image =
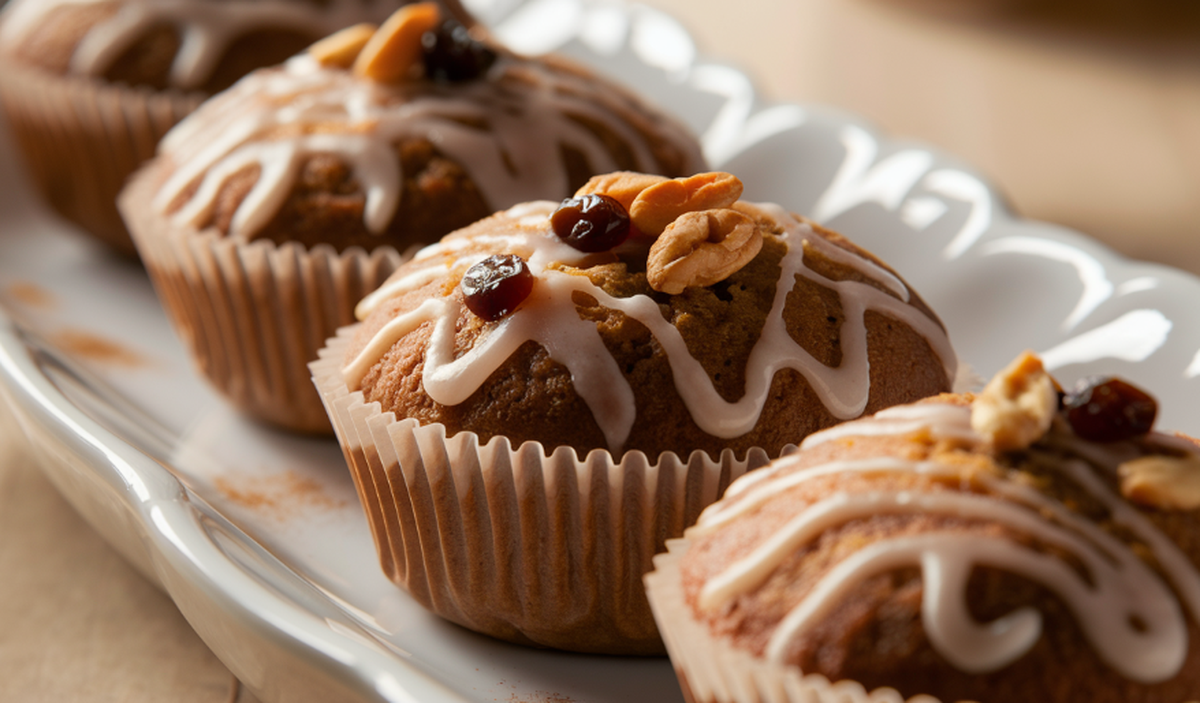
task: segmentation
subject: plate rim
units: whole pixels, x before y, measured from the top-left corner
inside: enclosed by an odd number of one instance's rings
[[[21,324],[0,304],[0,394],[37,452],[39,465],[63,495],[107,541],[174,600],[190,624],[237,677],[263,700],[301,700],[318,691],[356,700],[395,703],[419,700],[468,701],[430,674],[393,656],[384,644],[363,631],[339,631],[317,615],[274,593],[222,549],[212,530],[237,529],[212,513],[175,475],[137,447],[104,427],[68,398],[39,364],[40,350],[24,334]],[[763,100],[756,89],[753,95],[754,112],[787,104],[865,131],[883,149],[913,148],[930,154],[936,163],[963,170],[983,184],[993,201],[992,223],[1032,228],[1085,251],[1107,270],[1126,275],[1152,274],[1200,292],[1200,277],[1165,265],[1128,259],[1108,246],[1071,229],[1019,216],[991,181],[955,157],[925,144],[890,138],[861,116],[825,105]],[[223,656],[231,632],[262,649],[258,660],[283,668],[269,674],[249,668],[237,657]],[[742,73],[737,67],[700,52],[694,63]],[[56,442],[57,452],[44,451],[38,441]],[[620,1],[624,8],[646,7]],[[601,0],[572,0],[594,5]],[[510,11],[524,2],[508,3]]]

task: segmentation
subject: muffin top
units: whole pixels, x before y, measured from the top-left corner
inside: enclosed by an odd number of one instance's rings
[[[224,89],[255,68],[277,64],[322,37],[358,22],[381,21],[403,3],[398,0],[12,0],[4,11],[0,39],[4,52],[22,62],[61,75],[78,75],[161,90],[166,88],[213,93]]]
[[[565,197],[595,174],[625,167],[677,176],[692,173],[703,165],[698,145],[685,128],[621,88],[561,59],[518,57],[443,15],[434,3],[422,3],[401,9],[379,28],[359,26],[330,37],[278,68],[259,70],[204,105],[164,138],[154,168],[161,182],[153,206],[182,227],[212,228],[229,237],[373,249],[385,243],[403,249],[414,243],[427,243],[516,202]]]
[[[698,449],[717,457],[727,448],[740,455],[757,446],[774,456],[813,431],[864,412],[948,390],[957,364],[942,325],[922,300],[889,268],[845,239],[774,206],[741,202],[742,183],[729,174],[709,173],[676,180],[629,172],[597,177],[561,205],[545,201],[523,204],[460,230],[420,252],[359,306],[361,325],[346,353],[346,384],[397,417],[444,424],[449,434],[470,430],[486,441],[493,436],[574,448],[580,455],[603,448],[618,456],[635,449],[654,457],[669,450],[685,457]]]
[[[857,680],[869,690],[890,685],[906,697],[927,693],[946,701],[1187,701],[1200,695],[1200,531],[1200,447],[1187,438],[1150,431],[1156,409],[1153,399],[1118,379],[1091,379],[1064,395],[1032,355],[1023,355],[977,395],[950,395],[885,411],[811,436],[792,455],[733,484],[722,501],[710,507],[686,536],[690,542],[679,566],[687,606],[712,634],[769,661],[835,680]]]

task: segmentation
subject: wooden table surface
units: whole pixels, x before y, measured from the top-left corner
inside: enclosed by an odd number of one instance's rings
[[[702,52],[728,59],[753,75],[765,94],[776,99],[827,102],[864,115],[895,135],[930,143],[964,158],[990,177],[1022,213],[1082,229],[1128,254],[1200,271],[1200,100],[1200,14],[1177,8],[1191,3],[1049,0],[1038,4],[997,0],[740,0],[735,12],[718,0],[647,0],[649,4],[679,17],[696,37]],[[190,628],[169,600],[134,571],[79,518],[39,473],[5,409],[0,412],[0,701],[91,701],[224,703],[251,699]]]
[[[0,412],[0,701],[16,703],[70,702],[248,703],[237,682],[188,625],[168,597],[140,575],[113,550],[65,502],[38,469],[6,408]]]

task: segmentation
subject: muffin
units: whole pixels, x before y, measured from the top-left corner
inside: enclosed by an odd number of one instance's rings
[[[136,252],[114,204],[119,191],[138,165],[150,158],[160,137],[207,96],[224,89],[255,68],[277,64],[334,31],[359,22],[380,21],[403,3],[393,0],[11,0],[0,17],[0,93],[13,133],[36,185],[56,212],[129,256]]]
[[[373,526],[385,572],[426,607],[471,629],[516,642],[590,652],[649,654],[663,651],[639,580],[667,537],[676,536],[739,475],[790,449],[809,433],[859,414],[947,390],[957,362],[935,313],[884,264],[838,235],[772,206],[740,201],[741,183],[730,174],[708,173],[675,180],[627,172],[595,178],[560,205],[546,201],[523,204],[467,227],[422,250],[358,307],[362,322],[339,332],[312,367]]]
[[[337,328],[353,321],[353,306],[391,273],[403,253],[515,203],[534,198],[563,198],[596,173],[627,166],[674,175],[693,173],[703,162],[697,142],[682,126],[615,85],[562,60],[517,57],[445,16],[433,2],[400,9],[379,28],[357,26],[324,40],[282,66],[255,72],[203,106],[164,138],[157,157],[138,174],[122,196],[122,208],[141,255],[173,321],[214,385],[249,414],[287,429],[328,432],[329,426],[306,365]]]
[[[950,395],[889,410],[807,437],[799,451],[739,481],[657,560],[646,585],[688,700],[747,703],[753,701],[972,701],[993,703],[1023,700],[1142,703],[1200,699],[1200,446],[1188,438],[1151,431],[1157,406],[1151,397],[1117,378],[1090,378],[1068,393],[1061,392],[1035,356],[1025,354],[976,395]]]

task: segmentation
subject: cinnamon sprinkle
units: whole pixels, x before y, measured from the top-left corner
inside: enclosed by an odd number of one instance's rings
[[[214,485],[226,499],[241,506],[281,520],[289,518],[298,511],[308,508],[330,510],[345,507],[346,501],[329,496],[319,482],[290,471],[278,475],[267,477],[221,476],[214,479]]]
[[[17,281],[8,285],[3,292],[3,297],[8,298],[26,307],[47,310],[57,307],[58,302],[56,296],[50,291],[35,283],[27,281]]]
[[[80,330],[64,329],[52,335],[49,340],[55,346],[72,356],[89,361],[107,365],[131,368],[145,367],[151,365],[149,360],[137,353],[115,342],[90,332]]]

